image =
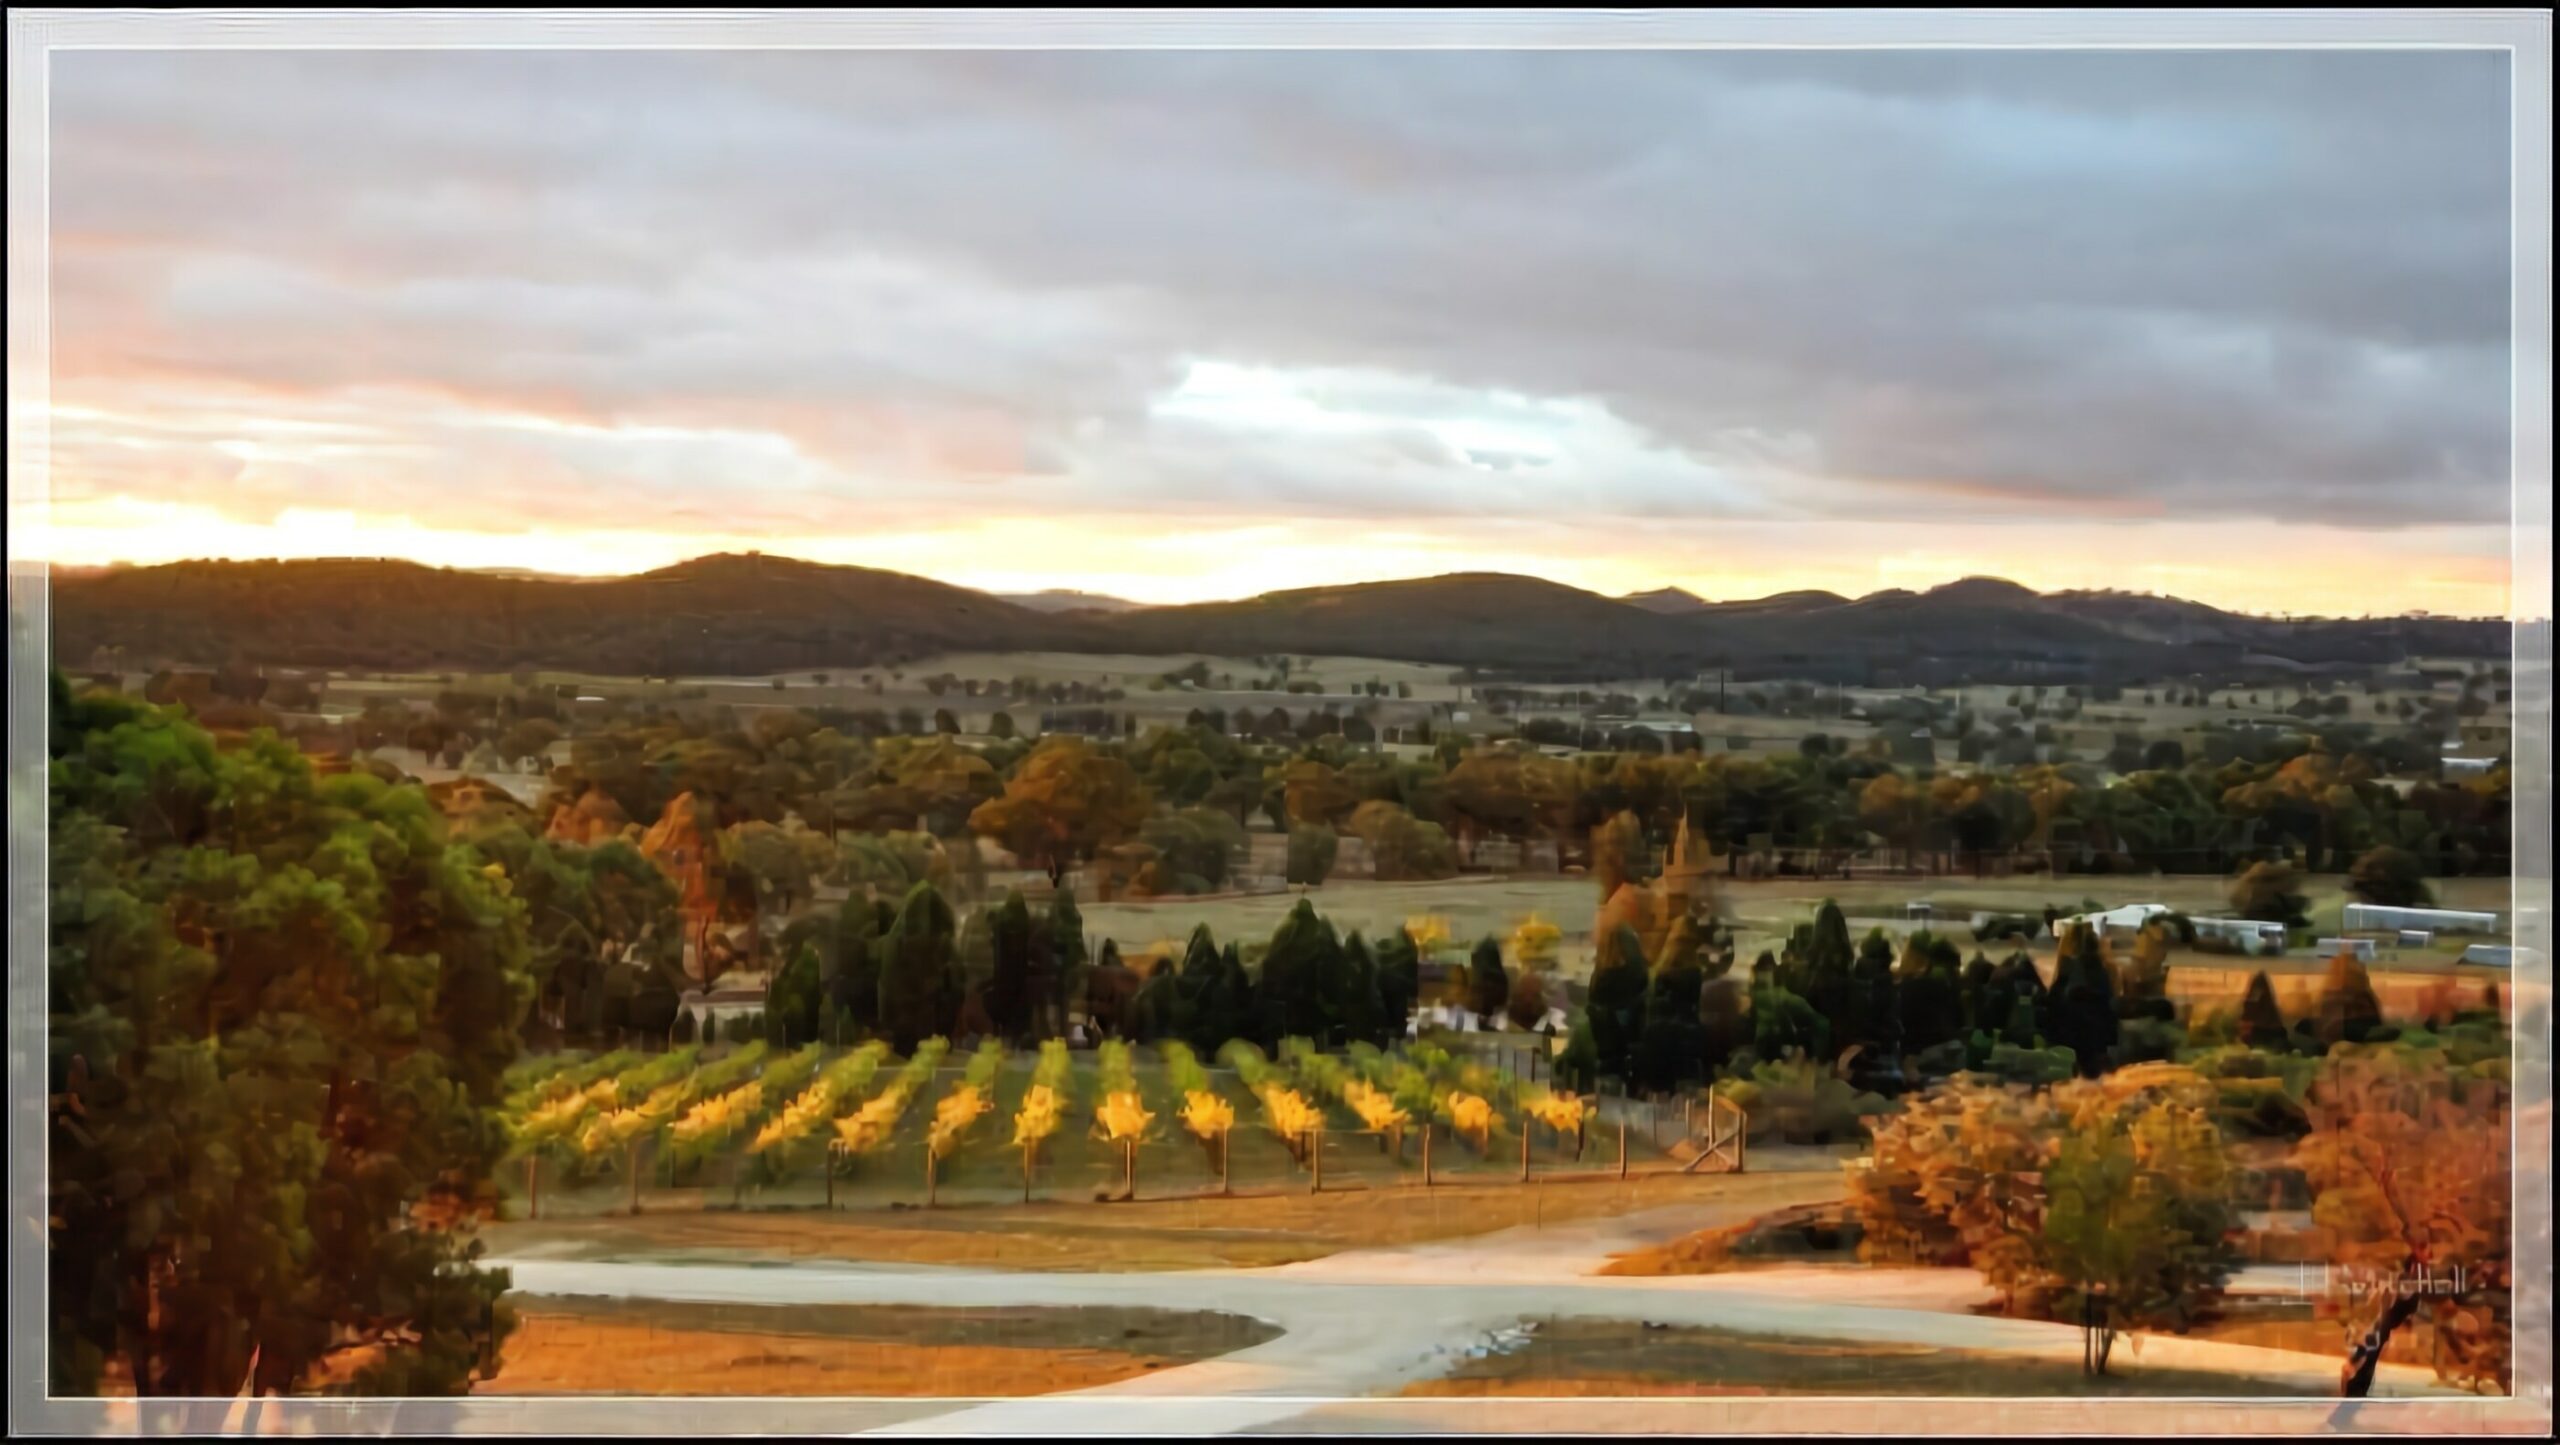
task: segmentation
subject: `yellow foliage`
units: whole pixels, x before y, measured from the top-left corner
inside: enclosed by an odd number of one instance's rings
[[[1380,1132],[1400,1130],[1410,1124],[1410,1116],[1387,1095],[1363,1081],[1354,1079],[1344,1082],[1341,1092],[1344,1102],[1356,1112],[1369,1130]]]
[[[1447,1096],[1446,1105],[1453,1128],[1475,1142],[1480,1148],[1485,1145],[1493,1129],[1500,1126],[1501,1121],[1485,1098],[1463,1091],[1453,1091]]]
[[[1032,1144],[1053,1134],[1062,1120],[1064,1101],[1058,1092],[1047,1085],[1034,1083],[1028,1090],[1015,1118],[1014,1145],[1021,1146]]]
[[[1525,967],[1542,968],[1552,964],[1563,933],[1556,925],[1533,913],[1517,925],[1511,939],[1512,948],[1516,959]]]
[[[753,1081],[695,1105],[669,1132],[677,1142],[688,1143],[707,1138],[716,1138],[736,1127],[760,1108],[764,1090],[762,1081]]]
[[[1295,1139],[1322,1126],[1322,1113],[1296,1091],[1274,1084],[1267,1084],[1256,1090],[1265,1108],[1267,1120],[1275,1132],[1288,1139]]]
[[[1524,1097],[1519,1101],[1523,1110],[1560,1134],[1576,1134],[1590,1111],[1586,1101],[1571,1093],[1541,1093],[1533,1097]]]
[[[989,1110],[991,1101],[983,1090],[975,1084],[964,1083],[956,1087],[937,1104],[934,1118],[928,1130],[927,1146],[936,1157],[945,1156],[955,1147],[961,1134],[979,1117]]]
[[[1144,1108],[1140,1097],[1135,1091],[1114,1091],[1096,1112],[1096,1118],[1103,1128],[1109,1140],[1118,1141],[1140,1137],[1154,1116]]]
[[[1189,1130],[1203,1140],[1223,1135],[1233,1127],[1234,1109],[1225,1099],[1207,1090],[1188,1091],[1181,1117]]]
[[[1439,915],[1420,915],[1407,918],[1403,927],[1413,942],[1418,954],[1427,956],[1450,941],[1452,934],[1449,919]]]

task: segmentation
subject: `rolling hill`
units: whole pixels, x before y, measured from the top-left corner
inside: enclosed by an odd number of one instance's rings
[[[1702,670],[1891,684],[2234,672],[2259,655],[2306,665],[2387,663],[2409,655],[2503,656],[2509,631],[2502,622],[2419,619],[2291,621],[2244,616],[2174,599],[2090,591],[2041,594],[2002,579],[1970,578],[1921,592],[1892,589],[1853,600],[1815,591],[1668,610],[1520,575],[1480,573],[1281,591],[1236,601],[1104,611],[1096,598],[1056,611],[895,572],[726,553],[631,577],[576,581],[445,569],[380,559],[186,563],[55,576],[51,589],[56,655],[75,669],[111,647],[127,666],[235,661],[278,665],[497,670],[528,666],[611,673],[746,675],[897,663],[948,651],[1360,655],[1471,667],[1486,677],[1574,679],[1690,675]]]

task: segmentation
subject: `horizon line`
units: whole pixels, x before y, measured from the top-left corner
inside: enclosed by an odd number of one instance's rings
[[[2461,614],[2412,609],[2392,613],[2360,615],[2250,611],[2170,593],[2113,588],[2073,588],[2044,592],[1994,573],[1967,572],[1921,587],[1887,587],[1852,595],[1816,585],[1745,596],[1713,598],[1675,581],[1622,593],[1598,591],[1537,574],[1496,570],[1469,570],[1377,577],[1175,602],[1147,602],[1084,587],[994,588],[890,568],[826,561],[758,548],[705,552],[667,564],[625,572],[576,573],[507,566],[473,567],[442,565],[396,555],[351,553],[320,556],[211,556],[155,562],[57,562],[47,558],[12,557],[8,565],[13,576],[28,571],[87,573],[152,570],[185,566],[351,562],[395,563],[437,571],[574,584],[619,581],[675,570],[720,557],[767,558],[814,568],[875,573],[935,583],[1003,601],[1010,598],[1075,595],[1139,611],[1230,604],[1289,594],[1429,581],[1466,576],[1520,578],[1623,604],[1663,592],[1678,592],[1710,607],[1734,606],[1811,593],[1839,597],[1845,605],[1891,595],[1922,596],[1967,582],[1995,582],[2037,597],[2113,596],[2174,602],[2264,621],[2423,621],[2504,622],[2517,627],[2549,623],[2549,617],[2529,618],[2510,613]]]

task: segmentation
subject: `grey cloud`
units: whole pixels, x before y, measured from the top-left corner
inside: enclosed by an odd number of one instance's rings
[[[1289,435],[1168,427],[1147,412],[1194,358],[1344,372],[1376,394],[1344,401],[1392,415],[1458,387],[1590,401],[1717,474],[1867,516],[1939,514],[1963,496],[2037,508],[2320,515],[2357,524],[2495,519],[2506,507],[2506,60],[2496,53],[1131,53],[196,53],[67,54],[57,61],[54,189],[64,352],[108,370],[139,360],[308,388],[403,377],[470,393],[537,393],[623,422],[768,423],[870,485],[916,456],[961,456],[1074,479],[1038,495],[1060,508],[1207,495],[1360,517],[1511,508],[1712,515],[1749,504],[1650,460],[1563,485],[1543,466],[1489,470],[1434,434],[1361,435],[1332,450]]]

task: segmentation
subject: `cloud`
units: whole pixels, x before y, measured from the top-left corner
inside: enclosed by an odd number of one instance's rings
[[[782,530],[887,531],[978,517],[1258,515],[1370,528],[1443,519],[2087,521],[2312,519],[2350,527],[2497,522],[2507,511],[2507,69],[2495,52],[1759,52],[134,52],[65,52],[53,71],[57,400],[105,417],[59,427],[57,490],[203,503],[254,518],[315,492],[417,515],[608,528],[703,516]],[[277,434],[295,418],[367,427],[362,442]]]

